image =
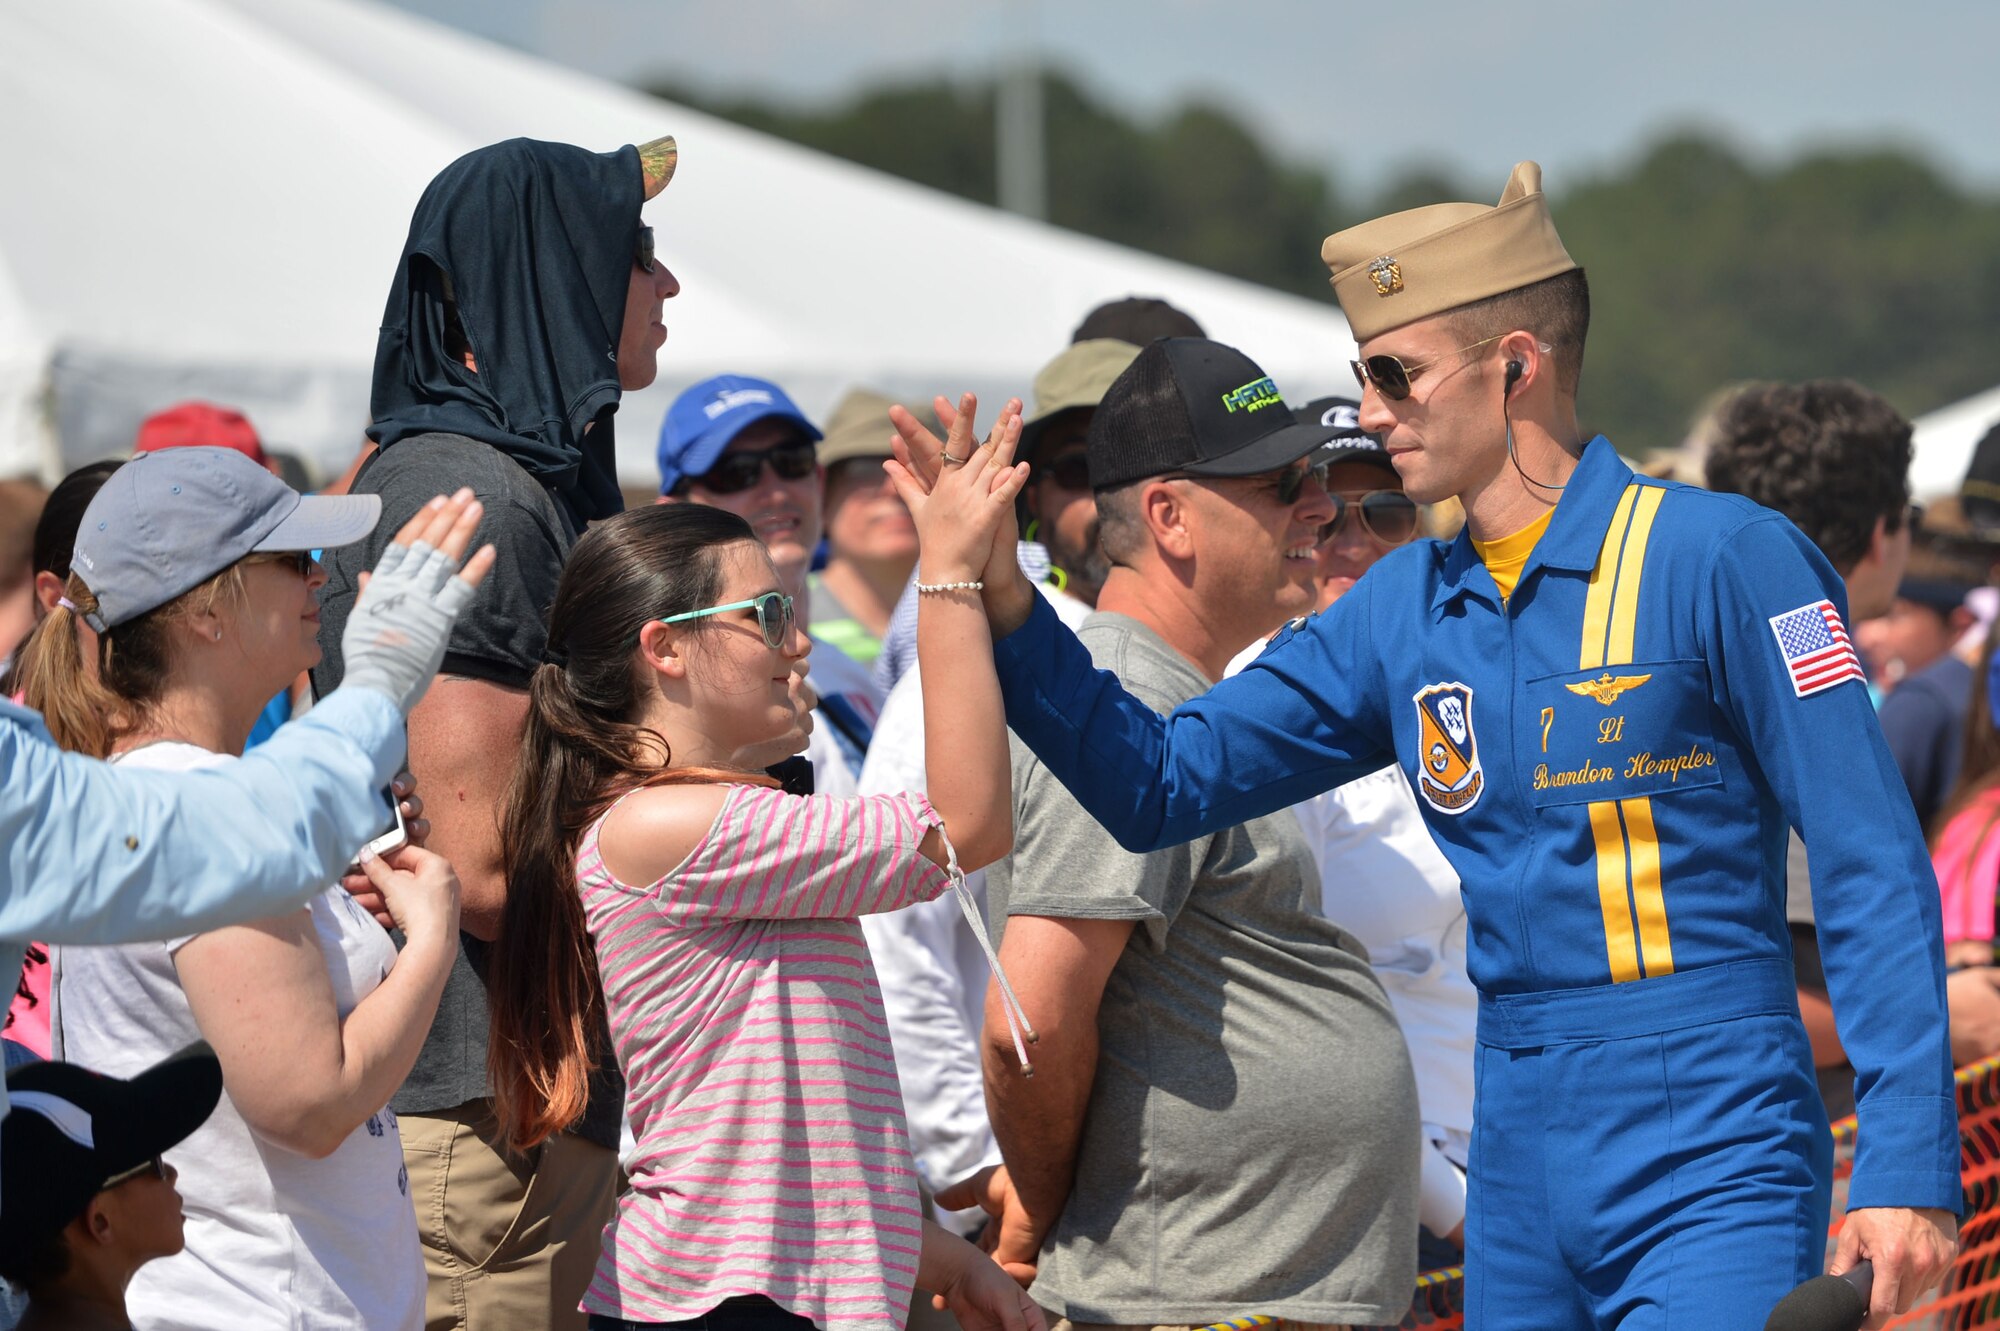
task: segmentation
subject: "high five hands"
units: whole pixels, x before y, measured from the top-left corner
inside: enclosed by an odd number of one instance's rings
[[[1013,460],[1022,430],[1021,400],[1009,399],[984,441],[974,444],[975,395],[967,392],[956,407],[941,396],[933,404],[947,437],[942,442],[902,406],[891,407],[890,418],[897,432],[890,442],[896,458],[884,466],[919,527],[921,576],[926,582],[983,580],[985,606],[996,639],[1019,627],[1033,607],[1034,589],[1019,568],[1013,501],[1027,481],[1028,466]],[[992,532],[984,551],[959,550],[969,533],[959,524],[977,521],[976,531]],[[927,524],[924,510],[934,498],[940,503]]]

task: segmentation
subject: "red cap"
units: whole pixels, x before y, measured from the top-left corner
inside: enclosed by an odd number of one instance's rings
[[[268,460],[255,429],[241,413],[231,408],[198,401],[190,401],[156,413],[145,420],[139,428],[134,450],[137,454],[178,447],[201,446],[227,447],[243,454],[261,466],[268,466]]]

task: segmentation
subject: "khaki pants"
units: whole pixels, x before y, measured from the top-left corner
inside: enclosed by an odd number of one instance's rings
[[[1203,1331],[1198,1327],[1117,1327],[1101,1321],[1071,1321],[1066,1317],[1058,1317],[1046,1309],[1042,1309],[1042,1317],[1048,1318],[1048,1331]],[[1351,1331],[1343,1325],[1321,1321],[1280,1321],[1277,1331]]]
[[[599,1259],[602,1229],[611,1219],[619,1172],[615,1152],[566,1134],[550,1138],[527,1159],[502,1152],[489,1102],[480,1099],[440,1113],[398,1116],[427,1275],[426,1331],[514,1331],[518,1328],[585,1328],[586,1318],[577,1308]]]

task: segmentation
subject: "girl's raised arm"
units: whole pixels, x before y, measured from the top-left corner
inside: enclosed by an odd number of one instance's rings
[[[1009,567],[1016,538],[1014,505],[1029,469],[1013,460],[1022,425],[1020,400],[1009,401],[985,442],[975,445],[971,433],[976,400],[968,393],[961,401],[941,451],[941,470],[927,491],[904,462],[893,460],[885,466],[916,522],[920,536],[918,652],[922,672],[929,796],[958,855],[960,868],[970,871],[1006,856],[1012,844],[1010,763],[1004,712],[992,654],[992,639],[981,595],[983,575],[1004,545]],[[926,836],[923,852],[938,864],[947,856],[941,837]]]

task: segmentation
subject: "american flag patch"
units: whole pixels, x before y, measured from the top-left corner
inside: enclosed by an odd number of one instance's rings
[[[1865,680],[1865,673],[1833,603],[1823,599],[1769,619],[1797,697],[1804,698],[1850,679]]]

